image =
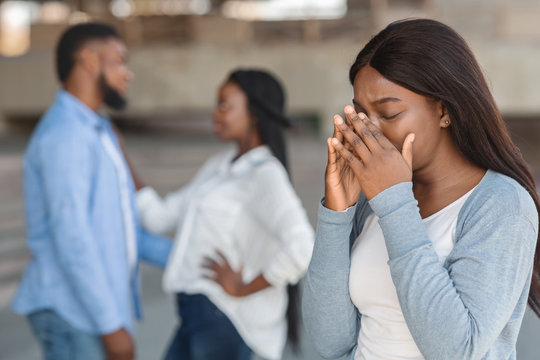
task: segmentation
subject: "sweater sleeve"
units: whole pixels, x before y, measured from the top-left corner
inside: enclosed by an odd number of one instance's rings
[[[149,231],[161,235],[165,235],[173,231],[177,228],[182,212],[181,210],[186,201],[191,191],[212,174],[216,169],[218,165],[227,155],[221,153],[208,159],[190,182],[177,190],[169,193],[163,198],[151,187],[145,187],[137,192],[136,197],[136,203],[142,226]]]
[[[536,213],[532,200],[511,191],[505,192],[502,197],[485,200],[478,209],[470,212],[471,219],[457,232],[454,248],[443,265],[440,262],[424,227],[410,182],[398,184],[382,192],[370,200],[370,206],[379,218],[380,225],[383,231],[389,256],[389,266],[403,313],[410,331],[419,349],[427,359],[482,359],[493,345],[510,319],[520,298],[529,285],[538,228]]]
[[[302,204],[290,182],[285,170],[275,161],[259,166],[252,183],[256,189],[250,208],[255,216],[269,229],[274,233],[280,244],[262,273],[265,279],[274,286],[280,286],[288,284],[295,284],[306,272],[312,253],[314,237],[314,232]]]
[[[145,187],[137,192],[136,199],[137,207],[141,222],[144,228],[152,232],[163,235],[174,231],[179,221],[180,209],[185,193],[185,189],[183,188],[169,194],[165,198],[161,198],[157,192],[152,187]]]
[[[140,259],[160,268],[164,269],[171,251],[173,243],[170,239],[150,233],[143,229],[139,229],[139,233],[138,237],[139,241],[138,246]]]
[[[349,238],[351,231],[355,207],[339,212],[330,210],[319,204],[318,221],[313,254],[304,284],[302,303],[302,312],[305,325],[318,353],[325,358],[337,358],[353,351],[356,345],[360,319],[358,313],[351,300],[349,293],[349,275],[350,261]]]

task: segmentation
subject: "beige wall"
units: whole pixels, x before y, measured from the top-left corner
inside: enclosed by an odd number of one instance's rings
[[[327,133],[331,116],[350,101],[352,94],[347,78],[348,68],[357,52],[369,37],[380,25],[374,20],[370,27],[371,31],[356,31],[350,27],[341,36],[325,37],[324,32],[319,41],[307,40],[258,41],[248,23],[206,17],[190,19],[194,30],[189,41],[148,44],[130,40],[130,65],[136,75],[130,91],[130,113],[174,112],[180,109],[202,111],[209,110],[213,105],[216,88],[230,70],[238,66],[252,66],[268,68],[275,72],[285,83],[289,97],[289,109],[294,112],[315,112],[323,119]],[[540,116],[540,35],[537,25],[531,25],[532,18],[540,19],[540,6],[536,1],[521,0],[512,2],[499,0],[456,1],[428,0],[412,2],[423,7],[387,8],[380,19],[385,22],[402,17],[422,15],[435,17],[455,27],[469,42],[486,73],[497,101],[503,113],[513,115]],[[0,117],[40,113],[52,100],[57,86],[54,74],[52,47],[61,27],[42,27],[34,28],[33,50],[18,59],[0,59]],[[356,21],[353,13],[344,20],[349,23]],[[386,1],[388,7],[396,2]]]

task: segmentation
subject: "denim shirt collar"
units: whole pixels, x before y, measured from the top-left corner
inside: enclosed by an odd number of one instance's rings
[[[106,123],[107,121],[105,117],[95,112],[91,109],[78,98],[73,95],[64,89],[60,89],[56,95],[57,101],[67,108],[71,109],[83,115],[75,118],[79,121],[88,126],[98,129],[102,128]]]

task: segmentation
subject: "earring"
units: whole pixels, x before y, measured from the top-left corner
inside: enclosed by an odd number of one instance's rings
[[[449,126],[450,122],[448,119],[444,121],[444,124],[447,126]]]

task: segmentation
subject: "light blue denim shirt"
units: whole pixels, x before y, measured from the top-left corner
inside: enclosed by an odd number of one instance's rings
[[[493,171],[488,171],[462,207],[458,217],[453,249],[444,263],[440,263],[423,224],[410,182],[398,184],[380,193],[369,201],[363,196],[354,207],[342,212],[334,212],[320,205],[315,245],[304,288],[303,311],[305,325],[319,353],[326,358],[337,358],[346,354],[349,360],[354,358],[361,321],[361,315],[352,303],[349,291],[350,246],[361,232],[367,216],[373,212],[377,215],[383,232],[389,257],[388,263],[404,317],[417,346],[426,359],[493,359],[516,359],[515,346],[527,303],[538,231],[538,214],[531,196],[514,180]]]
[[[60,90],[55,101],[37,125],[28,145],[24,158],[23,188],[25,200],[27,238],[32,257],[26,269],[12,306],[15,312],[26,314],[45,309],[53,310],[73,326],[87,332],[98,334],[109,333],[123,327],[132,330],[132,315],[141,318],[138,269],[130,273],[128,269],[123,215],[120,200],[120,193],[115,166],[101,142],[100,131],[107,131],[118,148],[117,141],[109,121],[101,117],[68,92]],[[164,268],[171,246],[171,241],[142,231],[135,217],[139,257]],[[130,177],[129,182],[131,204],[135,218],[134,186]]]

